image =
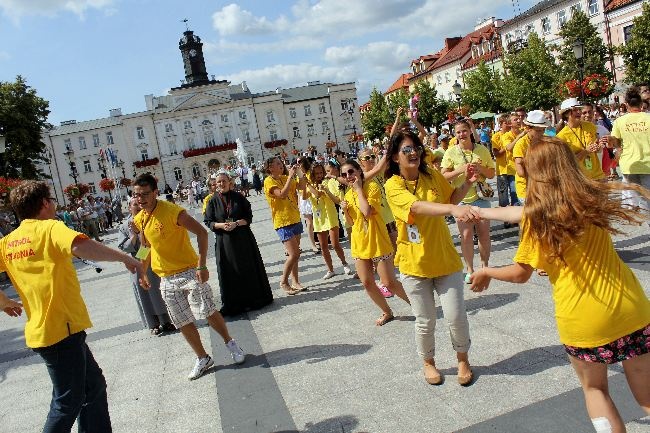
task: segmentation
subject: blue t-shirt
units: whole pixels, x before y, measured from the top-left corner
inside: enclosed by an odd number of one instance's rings
[[[479,135],[481,143],[488,143],[490,142],[489,131],[490,133],[490,128],[486,127],[484,128],[480,128],[476,131],[480,134]]]

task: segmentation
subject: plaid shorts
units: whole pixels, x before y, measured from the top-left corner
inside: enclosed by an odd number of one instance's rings
[[[196,269],[191,269],[161,278],[160,290],[168,311],[170,317],[174,325],[178,328],[196,321],[195,316],[202,318],[206,318],[218,310],[215,304],[211,287],[208,283],[199,283],[196,277]]]

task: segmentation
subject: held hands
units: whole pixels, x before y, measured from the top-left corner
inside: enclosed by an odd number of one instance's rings
[[[348,202],[344,200],[343,200],[340,202],[340,206],[343,211],[346,211],[348,207]]]
[[[479,179],[480,171],[479,173],[479,168],[476,164],[472,163],[470,164],[466,164],[465,166],[465,170],[466,182],[474,183],[475,182]]]
[[[487,274],[484,269],[479,269],[471,274],[470,278],[471,282],[470,289],[475,292],[481,292],[487,289],[490,283],[491,279]]]
[[[590,144],[587,146],[587,150],[590,152],[597,152],[601,150],[602,150],[603,146],[602,141],[600,141],[600,140]]]
[[[479,208],[472,206],[454,206],[453,210],[452,210],[451,214],[457,221],[470,223],[473,222],[479,222],[481,218],[477,209]]]
[[[17,317],[21,315],[22,313],[22,304],[11,299],[7,299],[2,308],[3,311],[8,315],[12,317]]]
[[[132,274],[139,273],[144,274],[143,270],[143,266],[140,260],[134,258],[128,255],[125,255],[123,262],[128,271],[129,270]]]
[[[227,222],[223,223],[223,230],[229,232],[233,230],[237,227],[237,224],[234,222]]]

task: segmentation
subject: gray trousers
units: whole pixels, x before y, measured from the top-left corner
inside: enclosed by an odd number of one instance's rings
[[[444,316],[448,324],[453,348],[456,352],[467,353],[471,343],[469,332],[469,323],[467,317],[464,298],[464,283],[461,271],[452,274],[434,278],[425,278],[406,275],[402,274],[401,281],[411,303],[412,310],[415,317],[415,336],[418,353],[424,360],[434,358],[435,350],[435,337],[436,311],[434,291],[438,294]]]

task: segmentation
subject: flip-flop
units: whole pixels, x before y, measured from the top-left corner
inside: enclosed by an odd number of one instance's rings
[[[382,326],[394,320],[394,315],[387,313],[384,312],[380,318],[376,320],[376,325],[378,326]]]

